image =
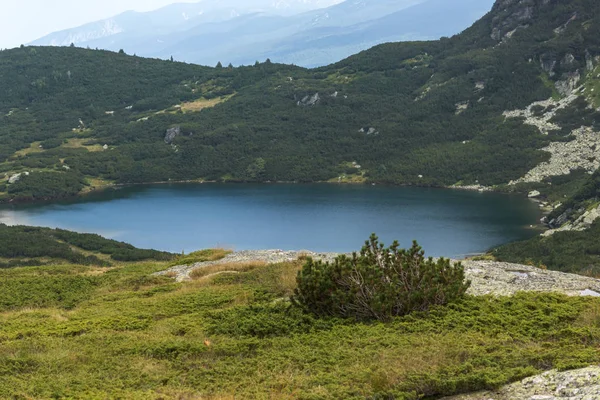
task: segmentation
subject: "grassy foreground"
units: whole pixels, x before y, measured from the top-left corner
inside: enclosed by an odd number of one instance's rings
[[[104,268],[71,265],[0,269],[0,398],[31,399],[63,398],[108,399],[196,399],[271,398],[295,399],[384,398],[413,399],[490,388],[551,368],[573,368],[600,362],[600,299],[563,297],[559,295],[522,294],[512,298],[468,298],[459,304],[382,323],[365,324],[333,319],[317,320],[290,308],[283,298],[291,294],[300,262],[265,266],[261,264],[230,265],[233,274],[217,269],[214,275],[196,274],[197,281],[179,284],[166,277],[151,277],[151,273],[165,268],[165,263],[151,262]],[[215,258],[213,252],[202,252],[195,257]]]

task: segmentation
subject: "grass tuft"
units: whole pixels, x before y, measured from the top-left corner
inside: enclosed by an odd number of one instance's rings
[[[263,267],[267,265],[267,263],[260,261],[253,261],[251,262],[225,263],[211,265],[197,268],[190,272],[190,277],[194,280],[198,280],[202,278],[208,278],[215,275],[225,273],[232,273],[247,272],[257,268]]]
[[[232,253],[232,251],[220,248],[218,249],[210,249],[197,251],[186,255],[182,255],[176,258],[176,260],[171,263],[171,266],[180,265],[187,265],[202,262],[217,261],[223,258]]]

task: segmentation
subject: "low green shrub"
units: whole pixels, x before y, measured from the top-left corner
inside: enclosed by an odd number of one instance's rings
[[[393,317],[405,315],[415,311],[427,311],[431,306],[448,304],[462,297],[471,283],[465,281],[464,269],[460,263],[453,264],[447,259],[425,259],[423,249],[414,241],[411,249],[400,249],[397,241],[388,248],[378,242],[377,236],[372,235],[359,254],[355,253],[351,258],[343,255],[339,257],[332,263],[317,261],[309,258],[297,277],[298,286],[292,298],[293,303],[306,311],[322,316],[333,316],[363,320],[389,320]]]

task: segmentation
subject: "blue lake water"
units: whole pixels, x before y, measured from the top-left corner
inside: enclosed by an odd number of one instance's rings
[[[279,184],[267,185],[240,184],[175,184],[130,187],[98,193],[73,201],[49,204],[8,206],[0,208],[0,223],[56,227],[82,232],[92,232],[140,247],[186,253],[195,250],[217,246],[235,249],[275,249],[347,252],[359,249],[373,231],[388,245],[397,238],[403,247],[409,247],[415,238],[430,256],[458,257],[485,251],[496,245],[527,238],[537,234],[528,227],[541,217],[536,204],[522,197],[499,194],[409,187],[316,184],[312,185]]]

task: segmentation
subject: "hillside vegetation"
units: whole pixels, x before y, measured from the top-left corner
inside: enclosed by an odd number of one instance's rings
[[[82,234],[59,229],[54,229],[23,226],[8,226],[0,223],[0,269],[18,266],[30,266],[53,265],[67,262],[98,267],[110,267],[114,261],[171,260],[177,258],[174,254],[152,250],[138,249],[131,245],[125,243],[107,239],[95,234]]]
[[[0,172],[9,177],[19,172],[31,172],[17,185],[0,185],[5,198],[21,200],[70,196],[87,185],[184,180],[285,181],[324,181],[361,175],[366,181],[425,185],[480,184],[495,185],[517,179],[549,156],[539,150],[551,141],[568,140],[560,130],[546,136],[518,119],[504,119],[502,112],[521,108],[557,93],[553,84],[575,70],[584,72],[587,60],[600,54],[600,4],[591,0],[531,2],[530,6],[503,0],[486,16],[460,35],[430,42],[384,44],[333,65],[313,70],[264,62],[245,68],[208,68],[174,62],[145,59],[123,54],[73,48],[28,47],[0,52],[0,70],[2,74],[0,106]],[[218,99],[214,106],[195,111],[181,107],[181,103]],[[561,115],[562,121],[581,117],[569,108]],[[176,127],[177,134],[165,141],[166,130]],[[525,20],[519,18],[525,6],[532,11]],[[559,62],[568,55],[569,63]],[[549,72],[547,63],[555,64]]]
[[[195,282],[176,283],[170,278],[150,275],[169,266],[163,262],[142,262],[105,268],[68,264],[0,270],[0,398],[146,399],[255,398],[349,399],[388,398],[415,400],[426,396],[432,398],[499,386],[551,368],[568,369],[597,363],[600,358],[600,300],[596,298],[573,298],[549,294],[522,294],[512,297],[467,297],[457,303],[381,322],[369,323],[304,314],[287,301],[296,286],[295,277],[303,263],[229,265],[233,273],[197,274]],[[208,251],[197,254],[197,260],[213,260],[223,253]]]

